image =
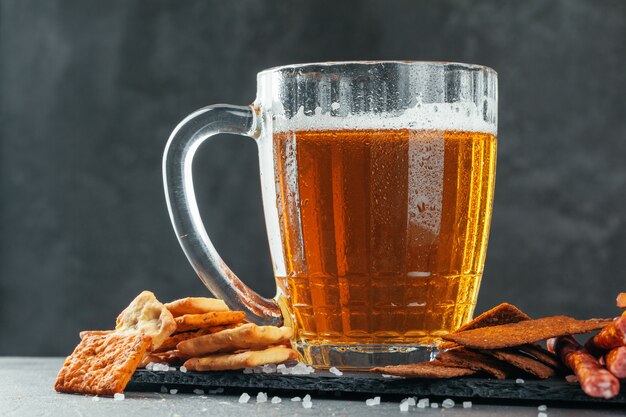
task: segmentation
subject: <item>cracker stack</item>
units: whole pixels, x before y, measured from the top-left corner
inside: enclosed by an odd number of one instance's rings
[[[183,364],[190,371],[228,370],[280,363],[297,358],[297,353],[291,349],[288,341],[292,334],[292,329],[287,327],[259,326],[245,322],[245,313],[240,311],[230,311],[222,300],[207,298],[185,298],[162,305],[150,291],[144,291],[118,316],[115,330],[80,332],[81,341],[72,354],[66,360],[55,382],[55,389],[60,392],[110,395],[123,392],[136,368],[146,366],[151,363],[166,363],[173,366]]]

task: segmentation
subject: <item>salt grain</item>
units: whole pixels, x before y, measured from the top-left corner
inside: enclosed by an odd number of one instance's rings
[[[338,369],[337,368],[333,366],[334,367],[329,368],[329,372],[337,376],[342,376],[343,374],[343,372]]]
[[[198,395],[202,395],[204,394],[204,390],[200,389],[195,389],[194,388],[193,393]]]
[[[244,368],[243,373],[246,374],[252,374],[253,372],[253,368]]]
[[[271,403],[273,404],[277,404],[282,402],[282,399],[280,397],[274,396],[273,398],[272,396]]]
[[[264,373],[276,373],[276,365],[274,364],[265,364],[264,366],[263,364],[262,371]]]
[[[369,399],[366,400],[366,405],[368,406],[372,406],[379,405],[381,397],[380,396],[376,396],[376,397]]]
[[[417,403],[417,407],[420,408],[425,408],[429,406],[429,399],[427,398],[422,398],[424,399],[420,399]]]
[[[408,401],[403,400],[400,404],[399,409],[400,407],[400,412],[408,412],[409,408],[409,406]]]
[[[537,416],[538,417],[547,417],[547,413],[541,412],[539,412]]]
[[[470,401],[464,401],[463,404],[463,408],[472,408],[472,402]]]
[[[539,411],[545,411],[547,410],[547,406],[545,405],[539,405],[538,408]]]
[[[445,399],[442,403],[442,407],[448,409],[448,408],[452,408],[455,406],[455,402],[451,399]]]
[[[187,368],[184,366],[180,366],[179,370],[181,371],[179,372],[185,373],[187,372]]]
[[[516,384],[523,384],[525,383],[524,379],[520,378],[517,378],[515,381]]]
[[[291,401],[294,402],[300,402],[301,400],[301,398],[299,397],[295,397],[291,398]]]
[[[242,393],[238,400],[239,403],[248,403],[249,399],[250,399],[250,395],[244,392],[245,393]]]
[[[259,392],[257,395],[257,400],[256,398],[257,403],[263,403],[267,402],[268,396],[267,398],[267,394],[263,392]]]
[[[399,379],[404,377],[393,375],[385,374],[381,374],[383,378],[395,378]]]
[[[416,404],[416,397],[410,397],[408,398],[407,399],[408,404],[409,402],[409,406],[415,406]]]
[[[176,389],[171,389],[170,388],[169,393],[173,395],[177,394],[178,390]]]
[[[302,404],[303,408],[309,409],[312,408],[312,404],[311,397],[308,393],[302,400]]]
[[[304,402],[309,402],[311,401],[311,397],[308,393],[302,400]]]
[[[119,401],[123,400],[125,399],[125,395],[122,393],[115,393],[114,396],[114,400]]]
[[[439,407],[438,403],[431,403],[430,406],[435,409]]]

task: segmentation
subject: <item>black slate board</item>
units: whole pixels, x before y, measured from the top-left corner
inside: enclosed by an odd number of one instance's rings
[[[513,380],[499,380],[475,378],[470,377],[444,380],[420,379],[385,378],[378,374],[364,373],[345,373],[340,377],[321,371],[308,375],[254,374],[245,374],[241,371],[206,372],[206,373],[172,371],[168,372],[140,370],[136,371],[127,387],[127,391],[160,391],[162,386],[191,390],[198,388],[205,390],[219,388],[280,391],[300,396],[305,392],[392,395],[427,397],[448,397],[453,398],[492,401],[497,400],[523,402],[572,402],[582,406],[587,402],[589,406],[601,404],[613,405],[626,404],[626,388],[622,388],[619,395],[609,400],[591,398],[584,394],[577,383],[568,383],[560,378],[544,380],[527,380],[523,383],[517,383]]]

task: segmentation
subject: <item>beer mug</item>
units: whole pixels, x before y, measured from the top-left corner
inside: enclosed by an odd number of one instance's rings
[[[364,368],[382,365],[418,362],[434,358],[439,337],[471,320],[483,271],[491,216],[495,176],[497,120],[497,73],[484,66],[443,62],[371,61],[287,65],[259,72],[256,101],[248,106],[212,105],[193,112],[175,128],[166,147],[163,162],[165,194],[172,223],[183,251],[205,286],[232,309],[245,311],[250,322],[267,325],[290,325],[294,331],[292,343],[306,363],[321,367]],[[262,298],[243,283],[221,259],[203,227],[193,188],[192,161],[199,144],[220,132],[251,136],[258,145],[264,213],[278,295],[272,299]]]

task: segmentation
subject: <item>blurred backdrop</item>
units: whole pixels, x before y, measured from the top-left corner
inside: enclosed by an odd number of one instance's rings
[[[161,155],[172,128],[191,111],[211,103],[247,104],[255,98],[255,74],[264,68],[291,63],[332,60],[377,59],[448,60],[489,65],[499,72],[500,95],[498,168],[492,229],[478,312],[506,299],[534,316],[565,313],[580,317],[615,315],[614,298],[626,285],[626,1],[552,1],[306,1],[26,0],[0,0],[0,329],[0,355],[67,355],[78,340],[78,330],[111,328],[119,311],[142,289],[152,289],[161,300],[207,293],[182,253],[172,231],[162,192]],[[222,256],[245,281],[268,297],[275,292],[261,206],[256,147],[251,139],[225,135],[202,146],[194,168],[198,197],[205,224]]]

